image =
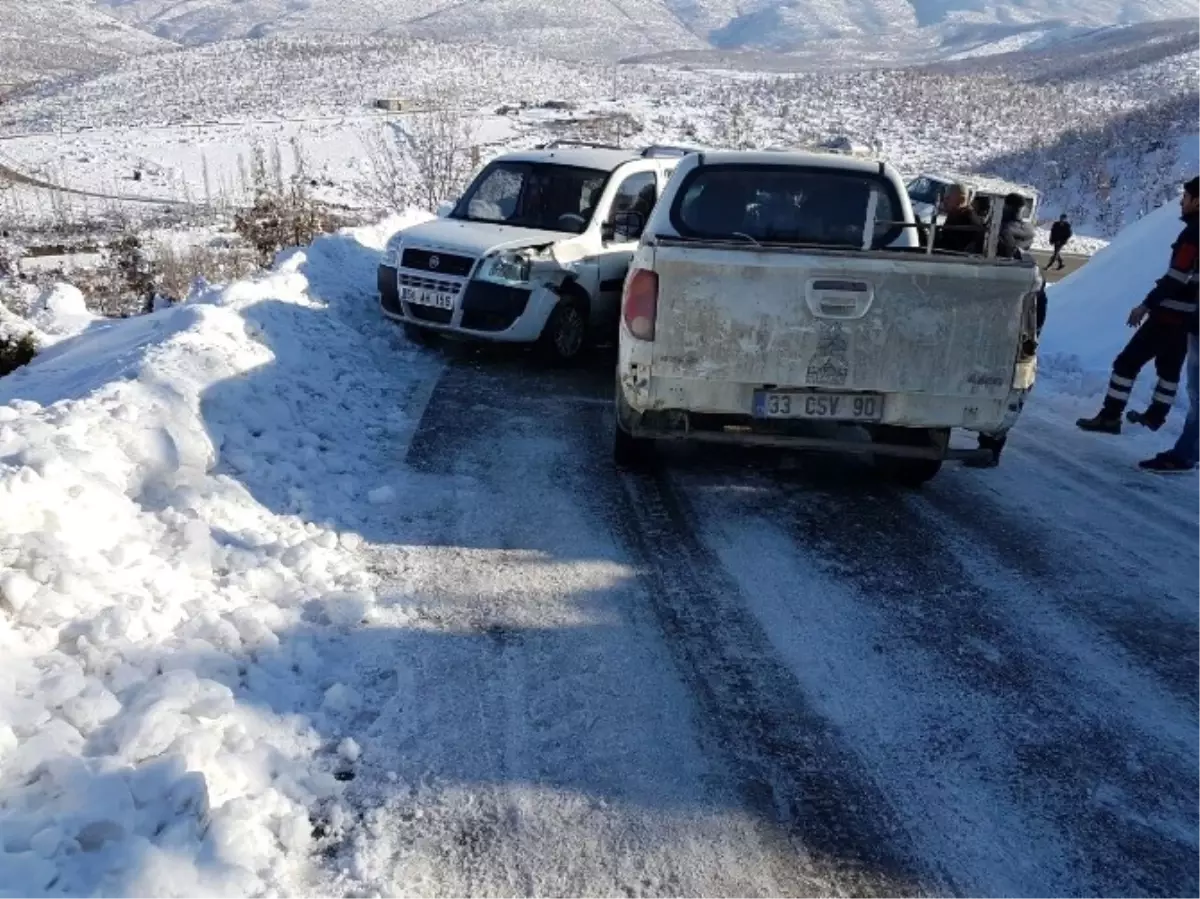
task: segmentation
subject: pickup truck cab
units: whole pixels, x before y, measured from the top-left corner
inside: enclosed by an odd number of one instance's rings
[[[474,178],[462,196],[436,219],[401,231],[389,243],[377,276],[382,314],[404,323],[410,336],[421,341],[434,334],[485,341],[537,344],[556,362],[574,360],[592,338],[606,334],[615,339],[622,283],[644,224],[685,149],[655,146],[641,150],[558,142],[536,150],[506,153],[488,163]]]
[[[890,164],[835,155],[781,152],[702,152],[684,158],[648,222],[625,283],[616,378],[614,456],[622,467],[644,463],[655,440],[671,439],[867,453],[895,479],[917,485],[934,476],[947,458],[969,458],[980,450],[952,450],[948,440],[954,427],[998,436],[1014,425],[1033,382],[1037,360],[1026,355],[1038,280],[1033,262],[947,254],[921,246],[904,184]]]

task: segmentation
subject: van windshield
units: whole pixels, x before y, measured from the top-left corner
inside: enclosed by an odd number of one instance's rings
[[[908,195],[913,202],[935,205],[938,203],[940,192],[945,189],[946,185],[932,180],[926,177],[919,177],[908,184],[906,188]]]
[[[766,244],[798,244],[839,247],[862,247],[869,215],[872,219],[870,248],[886,247],[902,233],[896,222],[901,205],[889,180],[868,173],[790,166],[733,165],[697,167],[677,194],[669,216],[680,236],[720,240],[750,240]]]
[[[608,175],[605,171],[554,164],[519,162],[495,162],[482,171],[459,201],[449,218],[509,225],[540,230],[582,233],[590,222]]]

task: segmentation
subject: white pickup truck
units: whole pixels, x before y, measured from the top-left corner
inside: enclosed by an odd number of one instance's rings
[[[952,428],[1000,436],[1012,427],[1034,382],[1037,361],[1028,351],[1038,279],[1034,263],[950,254],[922,247],[904,185],[895,169],[884,163],[837,155],[770,152],[701,152],[684,157],[647,223],[624,285],[616,383],[614,455],[622,467],[643,463],[656,440],[675,439],[867,453],[895,479],[915,486],[933,477],[947,458],[969,459],[985,450],[949,448]],[[996,220],[988,246],[995,246]]]

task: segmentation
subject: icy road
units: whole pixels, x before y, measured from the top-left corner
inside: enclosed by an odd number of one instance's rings
[[[91,322],[0,386],[0,614],[0,888],[21,895],[307,894],[342,895],[1194,895],[1198,894],[1197,479],[1157,479],[1133,467],[1164,435],[1108,439],[1076,433],[1071,422],[1091,403],[1041,385],[996,471],[949,468],[920,492],[889,489],[856,460],[676,451],[651,475],[619,474],[610,463],[611,356],[575,372],[540,371],[512,354],[417,350],[379,316],[370,288],[387,229],[325,238],[263,278],[203,292],[179,308],[114,324]]]
[[[1108,446],[1075,438],[1048,414],[1027,416],[1003,468],[986,474],[951,469],[918,496],[883,488],[854,463],[832,460],[792,468],[768,456],[743,466],[704,452],[673,458],[654,476],[618,475],[608,462],[610,371],[532,374],[521,361],[459,358],[440,370],[412,439],[390,462],[419,473],[373,540],[384,581],[420,612],[401,628],[364,631],[352,651],[379,664],[361,671],[366,709],[354,736],[368,747],[350,790],[362,819],[332,861],[348,873],[327,888],[476,894],[1195,894],[1197,890],[1197,529],[1194,485],[1152,481],[1122,465]]]

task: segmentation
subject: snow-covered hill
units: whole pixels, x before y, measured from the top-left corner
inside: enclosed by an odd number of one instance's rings
[[[0,93],[4,86],[94,70],[132,55],[172,48],[172,44],[120,21],[93,6],[88,0],[1,0],[0,5]]]
[[[785,51],[801,49],[813,39],[915,33],[924,28],[951,40],[962,26],[992,27],[995,39],[1032,25],[1096,27],[1192,15],[1194,11],[1188,0],[1104,0],[1083,5],[1067,0],[760,0],[738,4],[725,0],[608,0],[599,4],[514,0],[478,0],[464,3],[453,0],[330,0],[247,0],[237,3],[212,0],[96,0],[129,23],[183,43],[285,34],[348,32],[363,34],[406,33],[447,40],[483,39],[575,58],[623,58],[651,52],[721,48],[760,48]]]
[[[1088,264],[1049,289],[1049,313],[1043,337],[1042,351],[1051,370],[1075,374],[1097,389],[1108,375],[1114,359],[1132,334],[1126,323],[1129,311],[1140,302],[1166,270],[1172,244],[1183,227],[1177,202],[1169,202],[1122,230],[1108,246],[1096,253]],[[1186,401],[1181,390],[1180,402]],[[1154,380],[1147,373],[1146,382]],[[1148,389],[1151,383],[1140,385]]]

